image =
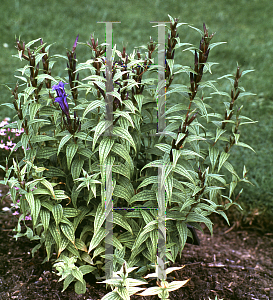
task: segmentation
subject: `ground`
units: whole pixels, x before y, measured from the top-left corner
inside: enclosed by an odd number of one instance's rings
[[[213,215],[214,229],[213,238],[206,229],[204,234],[199,233],[201,245],[195,246],[186,244],[181,257],[174,266],[186,265],[182,270],[170,274],[177,280],[183,280],[191,278],[187,285],[179,290],[170,293],[170,299],[192,300],[215,299],[216,294],[219,299],[255,299],[259,300],[266,299],[273,300],[273,233],[256,231],[252,228],[236,230],[229,227],[219,218]],[[17,242],[13,237],[15,233],[11,230],[16,226],[16,218],[9,213],[0,213],[0,299],[4,300],[9,299],[33,299],[37,300],[48,299],[68,300],[79,299],[99,300],[107,293],[103,284],[98,285],[93,278],[84,276],[87,282],[87,292],[84,296],[75,294],[73,284],[62,293],[63,282],[58,282],[59,277],[51,272],[51,267],[50,263],[41,264],[44,258],[41,251],[36,253],[33,259],[30,251],[37,242],[30,242],[26,237],[19,238]],[[131,296],[132,300],[156,300],[158,296],[150,297]],[[0,212],[2,207],[9,206],[10,200],[6,197],[0,205]],[[5,187],[0,186],[4,193]]]

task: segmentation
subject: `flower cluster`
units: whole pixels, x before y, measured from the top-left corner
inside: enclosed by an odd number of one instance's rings
[[[57,94],[57,97],[55,97],[55,102],[59,103],[61,109],[66,116],[66,121],[64,117],[63,116],[63,121],[65,126],[68,131],[72,134],[77,133],[75,132],[80,131],[81,127],[81,123],[79,119],[79,118],[76,117],[76,113],[74,110],[74,120],[73,125],[70,118],[68,102],[67,101],[67,95],[65,92],[64,88],[64,84],[67,84],[60,81],[57,85],[53,85],[52,89],[53,91],[55,90]]]
[[[0,148],[1,149],[9,150],[13,150],[13,149],[16,144],[16,143],[13,142],[16,137],[20,136],[20,134],[24,131],[23,127],[20,132],[18,129],[14,129],[6,128],[8,129],[3,128],[1,128],[10,123],[7,122],[10,121],[10,118],[5,118],[0,124],[0,136],[2,136],[5,138],[1,139]],[[11,135],[15,134],[15,137]]]

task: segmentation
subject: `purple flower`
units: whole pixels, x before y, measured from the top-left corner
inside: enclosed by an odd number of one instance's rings
[[[57,97],[56,97],[54,102],[60,103],[59,104],[62,110],[67,116],[69,119],[69,107],[67,101],[67,96],[64,89],[64,83],[60,81],[58,85],[53,85],[52,90],[55,90],[57,94]]]

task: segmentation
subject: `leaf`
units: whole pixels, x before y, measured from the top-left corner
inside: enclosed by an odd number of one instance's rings
[[[170,283],[169,284],[168,288],[166,289],[170,292],[178,289],[185,285],[190,279],[186,279],[188,280],[180,281],[174,281]]]
[[[35,102],[32,102],[29,106],[29,114],[30,120],[33,120],[35,117],[37,112],[41,106],[42,105]]]
[[[254,152],[255,153],[256,153],[254,149],[250,146],[249,145],[242,142],[237,142],[235,145],[248,148]]]
[[[54,223],[51,223],[49,226],[49,230],[52,236],[58,247],[59,247],[60,243],[60,232],[57,228],[57,227],[54,226]]]
[[[218,170],[218,174],[221,168],[225,162],[229,158],[230,154],[223,151],[222,151],[219,159]]]
[[[89,247],[88,254],[94,249],[98,246],[103,239],[104,237],[105,239],[105,228],[100,228],[95,236],[95,234],[94,234],[90,243]]]
[[[78,150],[78,154],[82,155],[88,158],[91,158],[92,154],[93,154],[91,150],[87,148],[81,148]]]
[[[65,223],[64,225],[64,223],[60,223],[60,227],[64,235],[74,244],[75,242],[75,231],[73,226],[71,223],[70,225]]]
[[[71,172],[73,180],[78,179],[80,177],[80,173],[81,173],[84,162],[84,160],[80,160],[79,158],[75,158],[77,159],[73,160],[71,167]]]
[[[80,214],[81,211],[75,208],[67,207],[63,207],[63,216],[67,218],[75,217]]]
[[[41,74],[37,76],[36,79],[39,80],[47,79],[51,80],[56,83],[58,83],[58,81],[53,77],[47,74]]]
[[[33,136],[31,139],[31,143],[35,143],[47,141],[55,141],[56,139],[52,137],[44,135],[35,135],[37,136]]]
[[[45,172],[44,170],[44,176],[51,178],[54,177],[65,177],[67,176],[64,171],[59,168],[54,167],[50,166]]]
[[[105,137],[101,142],[99,146],[99,154],[100,164],[103,165],[114,143],[114,140],[109,138],[110,137]]]
[[[174,172],[179,174],[187,178],[188,179],[195,185],[195,181],[194,180],[188,171],[182,166],[178,164],[178,166],[177,164],[173,170]]]
[[[57,153],[58,156],[62,148],[69,140],[72,136],[70,133],[66,135],[65,135],[60,142]]]
[[[43,147],[39,149],[36,156],[38,158],[48,158],[56,154],[57,154],[57,150],[56,148],[48,147]]]
[[[119,127],[114,127],[113,130],[113,135],[116,135],[124,139],[128,140],[133,147],[136,152],[136,147],[133,139],[129,132],[125,128]]]
[[[63,209],[61,204],[57,204],[53,206],[52,213],[55,220],[57,226],[59,224],[63,216]]]
[[[137,201],[144,201],[142,200],[149,201],[154,201],[158,200],[156,198],[155,192],[153,191],[147,190],[143,190],[145,191],[142,191],[133,196],[130,200],[129,204],[131,204]]]
[[[34,206],[31,210],[31,216],[33,224],[33,226],[36,226],[37,221],[40,211],[41,207],[41,203],[39,198],[38,198],[34,200]]]
[[[179,246],[181,250],[181,253],[185,245],[187,238],[187,226],[185,222],[177,221],[176,224],[177,229],[179,234],[179,236],[181,240],[181,244],[179,244]]]
[[[50,213],[47,209],[41,208],[40,212],[40,216],[42,224],[43,224],[44,230],[46,232],[48,228],[50,219]]]
[[[91,137],[86,133],[80,132],[78,132],[73,136],[76,137],[82,140],[87,141],[93,141],[92,137]]]
[[[34,209],[34,197],[32,193],[30,192],[26,194],[25,195],[25,196],[29,205],[31,210]]]
[[[133,163],[130,155],[125,146],[121,144],[116,143],[112,146],[111,151],[117,154],[123,158],[129,165],[133,165]]]
[[[71,163],[76,153],[78,148],[78,144],[69,144],[69,146],[68,144],[66,148],[67,164],[68,170],[70,170]]]
[[[116,185],[113,192],[113,196],[114,196],[124,199],[128,202],[130,201],[130,196],[128,192],[124,187],[120,185]]]
[[[75,289],[75,293],[79,295],[81,294],[85,294],[86,292],[86,282],[83,278],[83,282],[79,281],[76,282],[74,287]],[[76,271],[74,269],[72,273]]]
[[[76,237],[75,244],[75,245],[77,248],[78,249],[82,251],[83,251],[87,252],[87,248],[84,242],[81,240],[77,238]]]
[[[96,235],[101,228],[106,218],[105,214],[105,210],[103,208],[102,210],[102,205],[98,205],[97,207],[94,223],[94,235]]]
[[[219,155],[219,149],[215,147],[212,147],[210,144],[209,149],[209,155],[212,167],[212,171],[214,170],[216,162],[217,162],[217,159]]]
[[[50,182],[43,178],[40,182],[50,191],[53,197],[54,199],[55,197],[55,196],[52,184]]]
[[[133,232],[131,227],[130,226],[127,222],[125,218],[119,214],[115,212],[113,212],[113,223],[114,223],[122,227],[128,231],[133,235]]]
[[[250,72],[256,71],[254,70],[246,70],[242,72],[241,77],[242,77],[246,74]]]
[[[112,122],[108,121],[100,121],[97,125],[94,130],[95,130],[93,142],[92,149],[92,151],[94,151],[96,144],[97,141],[99,137],[102,133],[106,132],[108,128],[112,125]]]
[[[75,278],[74,277],[72,274],[69,274],[65,279],[64,281],[63,288],[62,292],[65,291],[70,284],[71,283],[73,282]]]
[[[95,100],[91,102],[87,107],[83,113],[83,117],[82,115],[83,119],[86,115],[88,113],[92,110],[93,110],[99,107],[105,107],[105,102],[100,100]]]

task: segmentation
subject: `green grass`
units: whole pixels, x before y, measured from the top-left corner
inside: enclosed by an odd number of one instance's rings
[[[250,73],[242,79],[243,86],[249,91],[258,95],[241,100],[244,107],[244,114],[260,122],[254,125],[246,125],[242,130],[242,141],[249,144],[256,150],[257,155],[247,149],[237,150],[238,156],[232,160],[241,171],[244,164],[249,168],[248,178],[255,183],[255,187],[245,186],[243,198],[249,202],[265,201],[273,203],[273,180],[271,174],[273,140],[272,136],[273,124],[272,120],[273,104],[272,89],[273,75],[271,66],[273,59],[273,7],[270,0],[258,1],[259,0],[203,1],[199,0],[193,1],[186,0],[182,1],[172,0],[165,1],[157,0],[150,2],[142,0],[136,1],[85,0],[77,1],[69,0],[49,1],[37,0],[33,1],[27,0],[1,0],[1,28],[0,47],[1,51],[0,62],[0,83],[14,87],[16,80],[13,75],[16,68],[20,67],[17,60],[10,55],[16,54],[15,43],[15,36],[19,36],[26,42],[41,37],[48,43],[56,43],[52,48],[51,53],[65,54],[65,48],[71,48],[78,33],[80,34],[79,42],[84,42],[90,39],[90,34],[95,32],[95,37],[99,37],[99,43],[104,42],[105,27],[96,21],[121,21],[121,24],[113,24],[113,41],[121,51],[121,44],[127,45],[127,51],[132,51],[134,46],[141,45],[148,42],[150,36],[157,41],[157,28],[153,28],[149,21],[168,21],[168,14],[201,29],[204,21],[209,28],[209,32],[216,32],[213,42],[226,40],[227,44],[217,47],[211,51],[209,61],[214,61],[221,64],[213,67],[213,79],[228,73],[234,73],[238,62],[242,70],[255,69],[255,72]],[[198,33],[185,27],[180,27],[179,34],[181,41],[199,45],[200,37]],[[77,47],[77,56],[81,62],[89,58],[85,47]],[[177,52],[177,62],[188,65],[193,65],[193,60],[187,60],[188,56]],[[1,84],[0,89],[1,94],[0,103],[8,101],[10,97],[9,91]],[[0,117],[13,117],[8,109],[1,107]],[[59,65],[56,69],[55,75],[64,75],[61,71],[66,67]],[[3,47],[4,43],[8,44],[7,48]]]

